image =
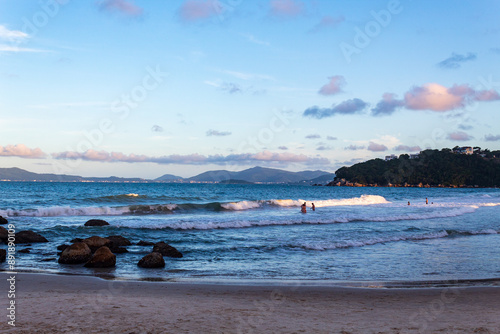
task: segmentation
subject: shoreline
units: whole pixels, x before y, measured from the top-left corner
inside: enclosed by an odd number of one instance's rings
[[[500,277],[480,278],[444,279],[430,280],[355,280],[349,281],[345,280],[297,279],[270,279],[232,278],[208,277],[203,278],[199,277],[180,277],[170,278],[148,277],[123,277],[105,273],[86,274],[66,272],[58,272],[34,270],[20,270],[13,272],[4,269],[0,269],[0,275],[17,274],[21,274],[59,276],[82,277],[97,278],[105,281],[128,282],[163,283],[177,284],[208,285],[252,286],[285,287],[293,286],[316,287],[360,288],[407,289],[416,289],[451,288],[460,287],[464,288],[481,287],[500,287]]]
[[[102,332],[115,333],[199,333],[203,332],[232,333],[376,333],[428,333],[438,331],[457,333],[498,333],[500,329],[500,318],[498,314],[498,303],[500,292],[499,287],[457,287],[402,289],[328,286],[286,285],[253,285],[199,284],[188,282],[146,282],[107,280],[86,276],[16,273],[15,277],[16,295],[16,327],[8,328],[4,299],[2,299],[2,323],[0,327],[15,333],[98,333]],[[3,293],[8,291],[8,273],[2,272],[0,276],[0,289]]]

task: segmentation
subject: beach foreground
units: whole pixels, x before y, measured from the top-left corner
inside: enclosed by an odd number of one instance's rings
[[[264,285],[240,285],[169,282],[110,281],[92,277],[17,273],[15,282],[16,328],[11,327],[6,313],[9,274],[1,272],[2,310],[2,331],[23,333],[239,333],[500,333],[500,287],[459,287],[410,289],[356,288],[333,286],[315,286],[299,284]]]

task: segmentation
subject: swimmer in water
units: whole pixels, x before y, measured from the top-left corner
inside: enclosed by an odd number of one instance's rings
[[[301,206],[301,211],[302,213],[306,213],[307,212],[306,209],[306,202],[304,202]]]

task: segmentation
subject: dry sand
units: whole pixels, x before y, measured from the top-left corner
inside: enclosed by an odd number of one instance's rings
[[[9,326],[6,311],[8,300],[7,273],[0,273],[1,317],[0,331],[16,333],[496,333],[500,333],[500,287],[490,287],[403,289],[369,288],[350,288],[334,286],[278,285],[245,285],[173,283],[161,282],[108,281],[93,277],[50,275],[20,273],[16,275],[16,328]]]

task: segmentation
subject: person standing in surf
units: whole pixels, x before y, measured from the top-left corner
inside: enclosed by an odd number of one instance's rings
[[[301,206],[301,211],[302,213],[306,213],[307,212],[306,207],[306,202],[304,202]]]

